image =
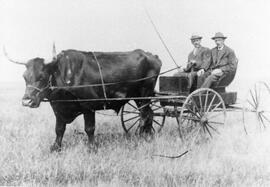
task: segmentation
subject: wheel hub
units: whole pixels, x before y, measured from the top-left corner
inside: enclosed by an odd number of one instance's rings
[[[201,119],[201,124],[205,124],[209,121],[208,120],[204,115]]]

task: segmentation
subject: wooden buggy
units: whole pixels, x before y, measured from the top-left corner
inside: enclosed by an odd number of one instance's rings
[[[188,83],[189,82],[187,77],[159,76],[159,92],[156,92],[154,97],[151,98],[150,105],[153,111],[153,128],[155,132],[160,132],[165,123],[166,118],[169,117],[175,118],[178,125],[179,135],[184,142],[190,143],[194,141],[199,134],[205,136],[212,137],[214,133],[218,133],[218,128],[225,124],[226,116],[226,110],[233,107],[236,102],[237,96],[236,92],[226,92],[226,86],[230,84],[234,78],[235,72],[234,73],[220,79],[220,80],[212,89],[206,88],[200,88],[190,93],[190,87]],[[138,133],[140,128],[140,110],[132,100],[123,106],[121,113],[121,120],[123,128],[126,133]]]

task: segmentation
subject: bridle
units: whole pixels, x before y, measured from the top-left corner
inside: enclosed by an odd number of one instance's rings
[[[39,88],[35,86],[31,85],[28,85],[25,87],[30,88],[31,88],[37,91],[36,97],[37,96],[38,96],[42,93],[48,89],[50,89],[52,87],[51,78],[52,80],[52,75],[50,75],[47,85],[43,88]]]

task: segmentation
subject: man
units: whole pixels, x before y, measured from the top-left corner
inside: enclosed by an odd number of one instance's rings
[[[214,85],[213,84],[218,82],[222,77],[227,76],[232,73],[235,73],[237,66],[237,59],[233,50],[228,47],[224,44],[224,42],[227,37],[224,36],[221,32],[217,32],[214,37],[211,38],[216,42],[216,47],[211,50],[211,64],[209,69],[205,72],[202,71],[199,76],[198,81],[198,85],[202,88],[209,88]]]
[[[202,74],[200,73],[205,71],[209,68],[211,57],[211,53],[210,49],[202,46],[201,45],[202,36],[196,35],[192,35],[190,39],[192,44],[194,47],[193,51],[190,52],[188,56],[188,62],[186,67],[183,67],[179,68],[178,72],[173,75],[175,76],[179,76],[188,77],[189,79],[189,84],[190,88],[193,87],[194,87],[196,81],[197,74],[200,75]]]

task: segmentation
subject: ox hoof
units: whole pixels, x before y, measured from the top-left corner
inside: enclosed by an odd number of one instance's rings
[[[57,145],[58,144],[53,144],[50,148],[50,152],[60,152],[61,150],[61,146]]]
[[[154,138],[154,134],[151,134],[145,133],[140,136],[143,137],[146,142],[151,142]]]
[[[141,127],[140,136],[146,140],[148,142],[152,141],[154,138],[155,131],[154,130],[152,127],[143,127],[142,129]]]
[[[91,153],[97,153],[98,147],[97,149],[98,146],[93,142],[88,142],[87,144],[88,152]]]
[[[141,127],[140,130],[140,135],[144,135],[142,136],[147,135],[153,136],[155,133],[155,131],[153,127],[151,126],[149,127]]]

